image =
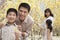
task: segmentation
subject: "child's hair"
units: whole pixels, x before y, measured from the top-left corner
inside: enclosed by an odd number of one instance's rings
[[[46,21],[47,27],[50,31],[51,32],[52,32],[52,28],[53,30],[52,25],[52,21],[49,19]]]
[[[17,14],[17,10],[14,8],[10,8],[7,10],[7,14],[8,16],[9,12],[13,12],[17,15],[15,16],[19,15]]]

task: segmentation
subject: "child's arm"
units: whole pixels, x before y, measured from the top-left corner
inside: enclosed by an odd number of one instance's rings
[[[14,31],[15,29],[15,35],[16,39],[14,40],[20,40],[20,36],[21,32],[19,31],[17,27],[15,27]]]
[[[15,32],[15,35],[16,39],[14,40],[19,40],[19,33],[17,32]]]

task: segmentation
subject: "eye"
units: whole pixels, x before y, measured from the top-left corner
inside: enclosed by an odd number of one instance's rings
[[[23,12],[21,9],[19,12]]]
[[[11,13],[7,14],[11,16]]]
[[[16,14],[13,14],[13,16],[16,16]]]
[[[25,10],[24,13],[27,13]]]

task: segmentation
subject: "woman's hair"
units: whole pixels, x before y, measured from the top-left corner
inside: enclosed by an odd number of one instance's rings
[[[52,28],[53,30],[52,25],[52,21],[49,19],[46,21],[47,27],[50,31],[51,32],[52,32]]]
[[[44,12],[45,14],[44,13],[45,17],[47,17],[46,13],[49,12],[50,14],[50,16],[54,17],[54,16],[49,8],[47,8],[47,10],[46,8]]]

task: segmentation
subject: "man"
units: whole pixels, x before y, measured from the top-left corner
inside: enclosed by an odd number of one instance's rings
[[[18,14],[19,16],[16,22],[17,25],[21,25],[22,31],[21,29],[22,34],[21,34],[23,38],[21,39],[24,40],[28,40],[25,38],[29,36],[27,35],[29,35],[32,28],[32,26],[34,22],[32,18],[29,14],[30,10],[30,6],[26,3],[21,3],[18,8]]]

